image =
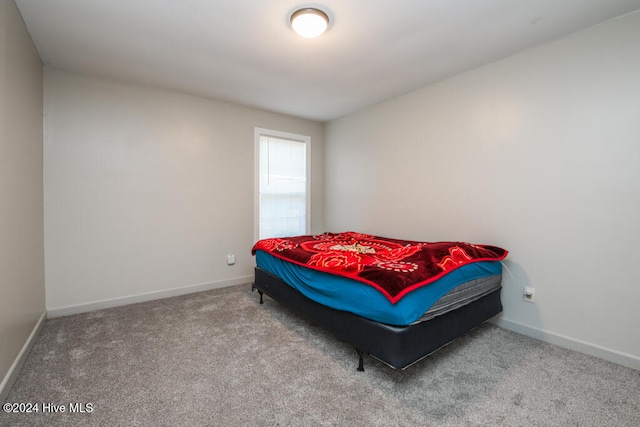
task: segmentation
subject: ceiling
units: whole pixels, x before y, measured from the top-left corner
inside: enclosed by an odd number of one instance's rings
[[[640,0],[325,0],[318,2],[290,0],[15,0],[44,63],[59,68],[117,80],[161,87],[218,100],[226,101],[319,121],[331,120],[457,74],[483,65],[600,22],[640,9]],[[329,30],[318,39],[303,39],[291,30],[288,17],[301,6],[316,6],[327,12],[331,20]]]

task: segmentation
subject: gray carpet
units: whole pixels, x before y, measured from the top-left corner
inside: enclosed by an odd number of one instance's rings
[[[640,426],[640,372],[547,344],[486,324],[405,371],[395,371],[369,357],[365,359],[365,373],[356,372],[357,358],[354,350],[265,296],[265,305],[258,305],[258,295],[247,285],[47,320],[6,402],[39,403],[41,412],[25,414],[0,414],[0,426],[76,425],[138,425],[143,426],[209,425],[232,426],[247,425],[464,426],[468,425],[541,426]],[[69,413],[69,403],[90,403],[91,413]],[[42,403],[66,406],[66,413],[42,413]]]

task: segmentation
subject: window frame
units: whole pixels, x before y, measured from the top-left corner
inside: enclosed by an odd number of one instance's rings
[[[305,196],[305,234],[309,234],[311,227],[311,138],[310,136],[275,130],[257,127],[255,127],[254,132],[254,232],[254,242],[259,240],[260,236],[260,137],[270,137],[298,142],[305,144],[306,177]]]

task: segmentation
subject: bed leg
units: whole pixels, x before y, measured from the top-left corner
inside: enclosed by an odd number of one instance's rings
[[[358,371],[363,372],[364,372],[363,359],[363,351],[360,350],[356,348],[356,351],[359,357],[359,363],[357,369]]]
[[[253,291],[258,290],[258,292],[260,296],[260,304],[263,304],[263,292],[257,288],[256,288],[254,283],[252,283],[252,285],[251,292],[255,292]]]
[[[254,283],[252,283],[251,292],[255,292],[253,291],[258,290],[258,292],[260,296],[260,304],[263,304],[263,292],[257,288],[256,288]]]

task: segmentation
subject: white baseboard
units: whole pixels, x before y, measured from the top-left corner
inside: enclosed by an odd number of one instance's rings
[[[237,285],[253,283],[254,275],[231,279],[189,286],[123,297],[116,298],[88,303],[56,308],[47,308],[47,314],[48,318],[52,318],[76,314],[114,307],[171,297]]]
[[[8,395],[10,390],[18,375],[22,366],[30,352],[41,329],[46,319],[46,312],[43,312],[27,340],[0,384],[0,403],[4,402]]]
[[[620,352],[565,336],[547,331],[531,327],[517,322],[501,318],[503,319],[494,319],[490,322],[497,326],[555,345],[609,361],[633,369],[640,370],[640,357],[625,353]]]

